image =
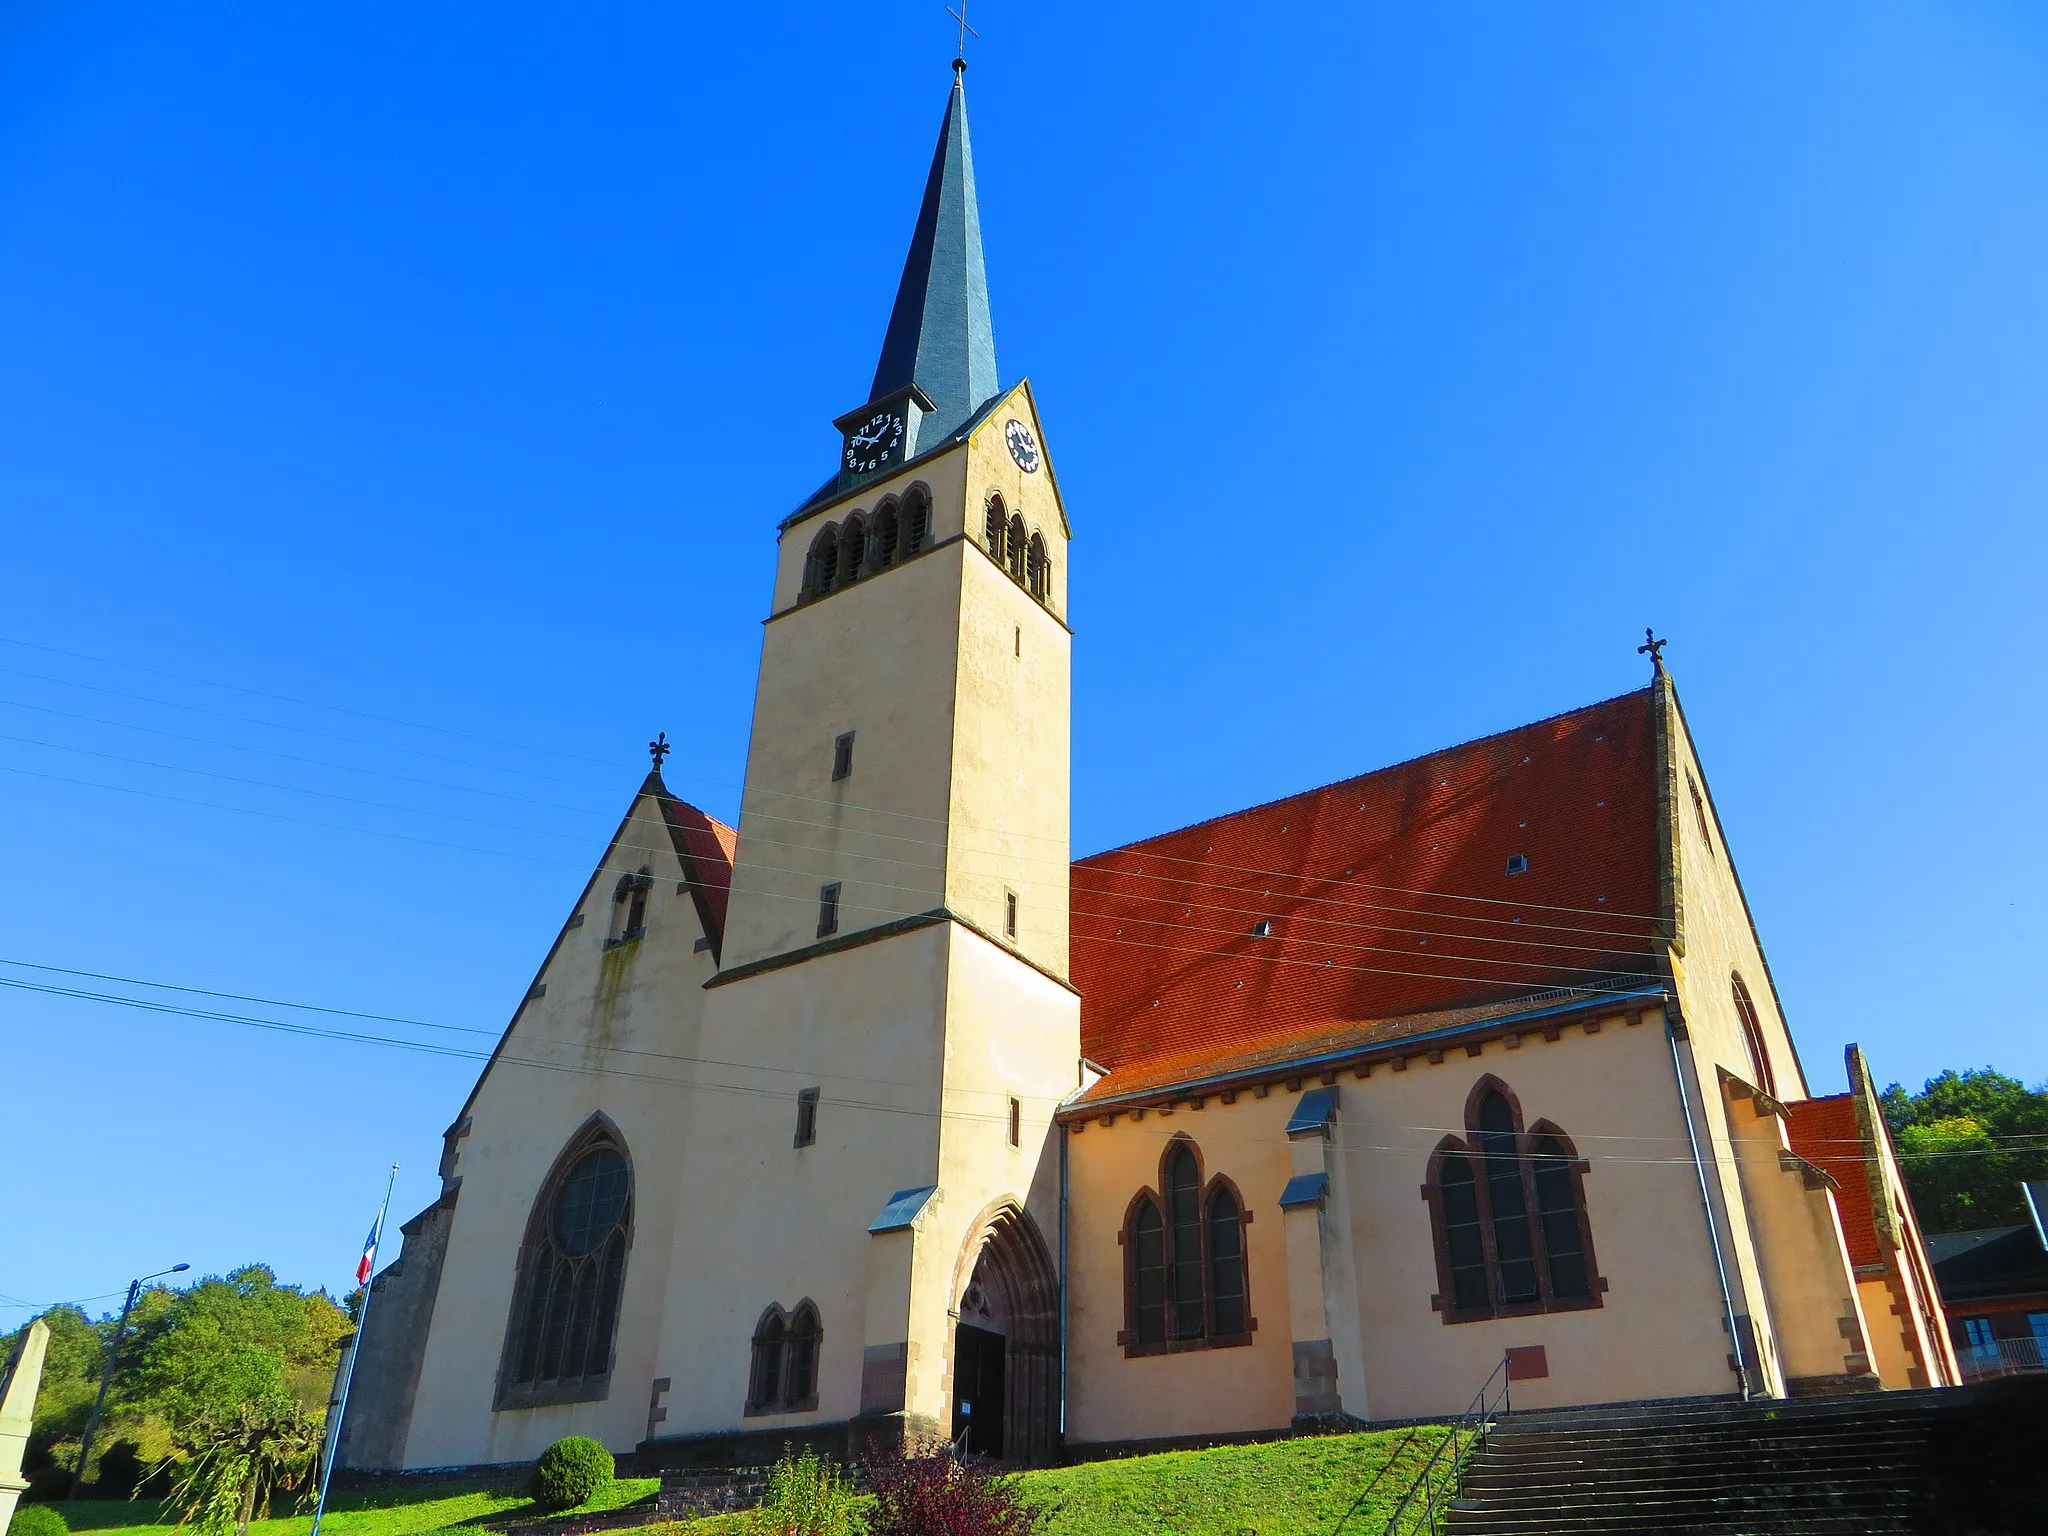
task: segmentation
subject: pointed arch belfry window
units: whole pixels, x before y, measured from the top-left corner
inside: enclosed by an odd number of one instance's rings
[[[1423,1194],[1430,1205],[1440,1288],[1431,1303],[1447,1323],[1599,1306],[1608,1284],[1597,1275],[1583,1182],[1587,1168],[1562,1130],[1546,1120],[1524,1128],[1520,1105],[1507,1085],[1488,1075],[1475,1086],[1467,1103],[1466,1136],[1446,1136],[1433,1154]]]
[[[906,494],[903,507],[901,538],[903,555],[907,557],[922,552],[930,544],[930,499],[922,485],[913,485]]]
[[[610,1121],[597,1116],[563,1152],[537,1198],[522,1247],[497,1396],[499,1409],[601,1399],[608,1394],[615,1334],[632,1225],[632,1173],[623,1143]]]
[[[985,539],[988,553],[1000,563],[1005,562],[1005,548],[1009,525],[1007,511],[1000,495],[992,495],[987,502],[985,524]]]
[[[1235,1185],[1221,1174],[1205,1179],[1198,1147],[1184,1135],[1170,1141],[1162,1157],[1159,1191],[1142,1190],[1131,1201],[1119,1239],[1126,1252],[1126,1326],[1118,1338],[1127,1355],[1249,1344],[1257,1322],[1250,1314],[1245,1226],[1251,1218]]]

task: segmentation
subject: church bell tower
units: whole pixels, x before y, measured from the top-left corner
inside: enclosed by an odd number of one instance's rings
[[[1052,1111],[1079,1083],[1078,996],[1068,981],[1070,634],[1066,622],[1067,522],[1028,383],[999,387],[962,74],[959,62],[868,400],[840,417],[835,472],[780,526],[720,971],[708,985],[703,1056],[773,1069],[735,1069],[735,1094],[699,1096],[693,1185],[739,1236],[685,1254],[681,1229],[703,1225],[691,1208],[679,1212],[676,1283],[718,1298],[715,1331],[746,1333],[764,1307],[813,1303],[823,1327],[816,1405],[727,1424],[739,1387],[670,1409],[709,1428],[779,1430],[843,1421],[949,1433],[977,1409],[981,1447],[1026,1458],[1050,1454],[1057,1419],[1058,1157]],[[691,1349],[678,1334],[671,1374],[681,1383],[691,1357],[733,1359],[733,1343]]]

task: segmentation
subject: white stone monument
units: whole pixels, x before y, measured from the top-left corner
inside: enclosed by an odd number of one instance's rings
[[[24,1451],[31,1429],[36,1398],[47,1350],[49,1328],[38,1318],[25,1328],[0,1380],[0,1534],[9,1526],[18,1500],[27,1485],[21,1474]]]

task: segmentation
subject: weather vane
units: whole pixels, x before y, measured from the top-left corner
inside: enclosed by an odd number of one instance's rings
[[[955,63],[957,67],[964,67],[965,39],[970,34],[979,37],[978,30],[972,27],[967,20],[968,0],[961,0],[957,10],[947,6],[947,14],[955,19],[959,25],[959,37]]]
[[[666,740],[665,731],[658,733],[657,738],[649,743],[648,747],[655,771],[659,771],[665,758],[672,749]]]
[[[1652,628],[1645,627],[1646,643],[1637,648],[1639,654],[1647,654],[1651,656],[1654,670],[1657,674],[1663,674],[1662,651],[1669,641],[1655,636]]]

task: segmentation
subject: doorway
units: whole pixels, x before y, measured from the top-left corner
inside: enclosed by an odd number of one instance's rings
[[[952,1431],[954,1441],[970,1454],[1000,1458],[1004,1454],[1005,1362],[1007,1341],[1003,1334],[964,1321],[956,1327]]]

